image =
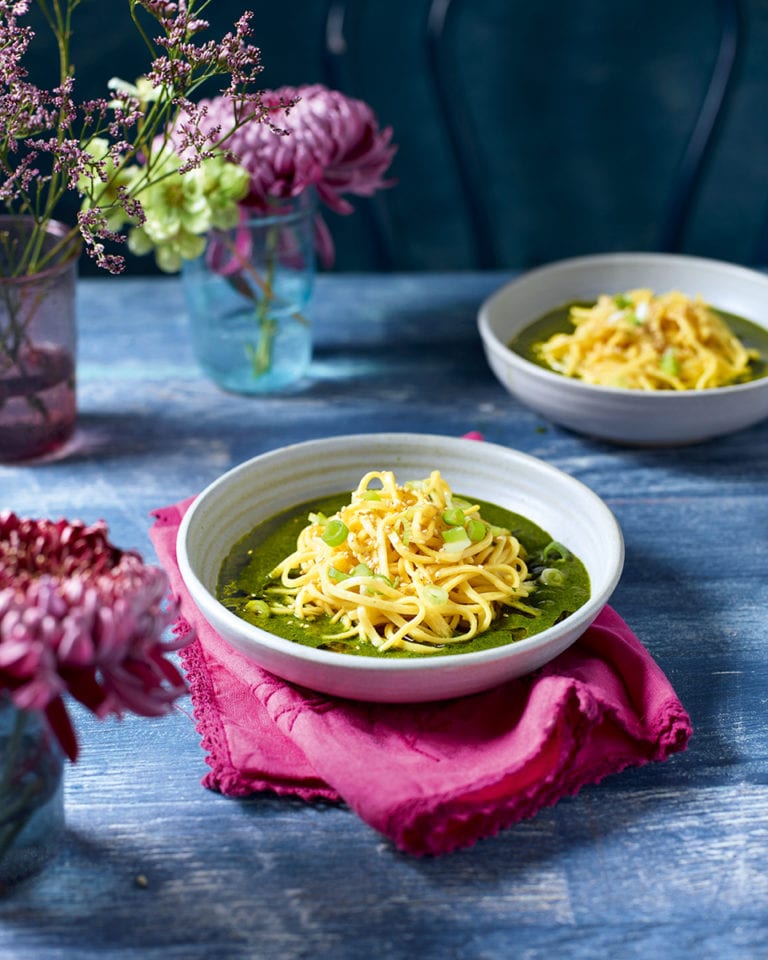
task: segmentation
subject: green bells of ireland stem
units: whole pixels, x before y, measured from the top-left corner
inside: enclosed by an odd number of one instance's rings
[[[297,387],[308,370],[312,353],[312,333],[306,314],[315,279],[316,259],[314,242],[315,206],[312,190],[293,198],[275,201],[273,212],[258,215],[244,212],[236,227],[211,230],[201,256],[183,262],[182,279],[189,312],[193,349],[204,372],[222,388],[236,393],[257,395],[289,391]]]

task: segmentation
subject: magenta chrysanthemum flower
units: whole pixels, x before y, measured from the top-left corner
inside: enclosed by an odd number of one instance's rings
[[[6,688],[19,708],[45,711],[65,751],[74,761],[78,746],[61,696],[68,692],[100,718],[129,711],[145,716],[165,715],[186,688],[182,675],[164,655],[190,641],[163,640],[162,635],[177,613],[176,603],[166,600],[168,581],[162,568],[145,565],[138,553],[120,550],[109,542],[105,523],[87,526],[80,522],[23,519],[10,512],[0,513],[0,688]]]
[[[225,144],[251,176],[251,190],[242,204],[263,212],[273,206],[275,200],[296,197],[309,187],[314,187],[321,201],[337,213],[349,215],[354,209],[344,195],[371,196],[378,190],[392,184],[383,178],[397,149],[391,142],[393,128],[380,129],[375,113],[367,103],[319,85],[287,87],[262,92],[262,106],[267,108],[267,123],[257,114],[228,137]],[[202,131],[215,136],[216,131],[232,127],[233,105],[226,97],[201,102],[208,112],[201,120]],[[295,103],[287,111],[284,103]],[[285,134],[275,132],[275,126]]]

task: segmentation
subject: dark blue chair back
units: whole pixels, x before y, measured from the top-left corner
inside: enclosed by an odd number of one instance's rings
[[[768,9],[762,0],[539,0],[294,0],[284,4],[260,4],[256,11],[256,43],[263,49],[264,87],[320,82],[370,102],[384,125],[393,125],[399,150],[391,171],[398,185],[369,200],[359,200],[353,217],[326,216],[337,246],[337,270],[524,269],[562,257],[615,250],[679,251],[753,265],[768,263],[765,205],[768,194]],[[83,50],[78,67],[100,83],[115,72],[131,80],[146,63],[134,39],[105,31],[103,3],[83,3],[77,12]],[[218,0],[206,12],[218,31],[250,5],[246,0]],[[146,259],[131,266],[133,272],[150,267]]]

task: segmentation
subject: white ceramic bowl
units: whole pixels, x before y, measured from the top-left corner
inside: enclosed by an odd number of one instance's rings
[[[690,296],[700,295],[712,305],[768,329],[768,277],[743,267],[709,259],[649,253],[622,253],[575,258],[536,269],[503,287],[484,302],[479,313],[479,329],[489,364],[499,380],[518,400],[552,421],[582,434],[630,445],[672,445],[696,442],[748,427],[768,416],[768,376],[743,384],[707,390],[655,392],[596,386],[549,371],[515,353],[507,346],[511,339],[543,314],[570,301],[596,299],[600,293],[616,293],[643,286],[661,294],[676,289]]]
[[[287,680],[327,694],[368,701],[409,702],[436,700],[477,692],[536,669],[568,647],[587,628],[613,592],[623,567],[623,540],[613,513],[595,493],[572,477],[532,457],[497,445],[464,439],[414,434],[376,434],[310,441],[263,454],[227,472],[200,494],[184,517],[178,536],[178,560],[184,581],[204,617],[233,647],[267,670]],[[528,517],[574,552],[587,567],[593,592],[589,601],[565,621],[527,639],[501,647],[438,658],[388,660],[349,655],[304,647],[249,624],[225,608],[215,597],[215,586],[222,562],[236,541],[259,523],[292,506],[354,488],[369,469],[394,470],[398,482],[422,478],[438,468],[455,491],[498,504]]]

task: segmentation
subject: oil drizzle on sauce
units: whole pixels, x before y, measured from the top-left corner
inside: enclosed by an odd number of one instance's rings
[[[339,629],[325,618],[309,621],[283,615],[264,616],[246,609],[247,603],[264,597],[264,589],[270,582],[270,574],[280,561],[294,550],[297,536],[306,523],[309,512],[322,512],[329,517],[349,501],[350,493],[343,493],[317,501],[313,501],[284,512],[259,525],[234,546],[222,565],[217,587],[217,597],[224,606],[246,621],[283,638],[311,647],[364,656],[383,657],[388,659],[444,656],[501,646],[541,632],[573,613],[590,598],[590,587],[588,574],[582,562],[567,550],[563,551],[554,546],[550,535],[528,519],[487,502],[475,500],[486,522],[510,529],[526,549],[528,568],[536,579],[536,587],[525,603],[538,611],[537,617],[513,610],[502,615],[488,630],[465,643],[447,645],[425,655],[396,649],[380,653],[370,644],[356,639],[335,641],[327,636]],[[538,579],[543,570],[557,570],[562,577],[544,576],[543,580]],[[559,585],[543,581],[563,579]]]

